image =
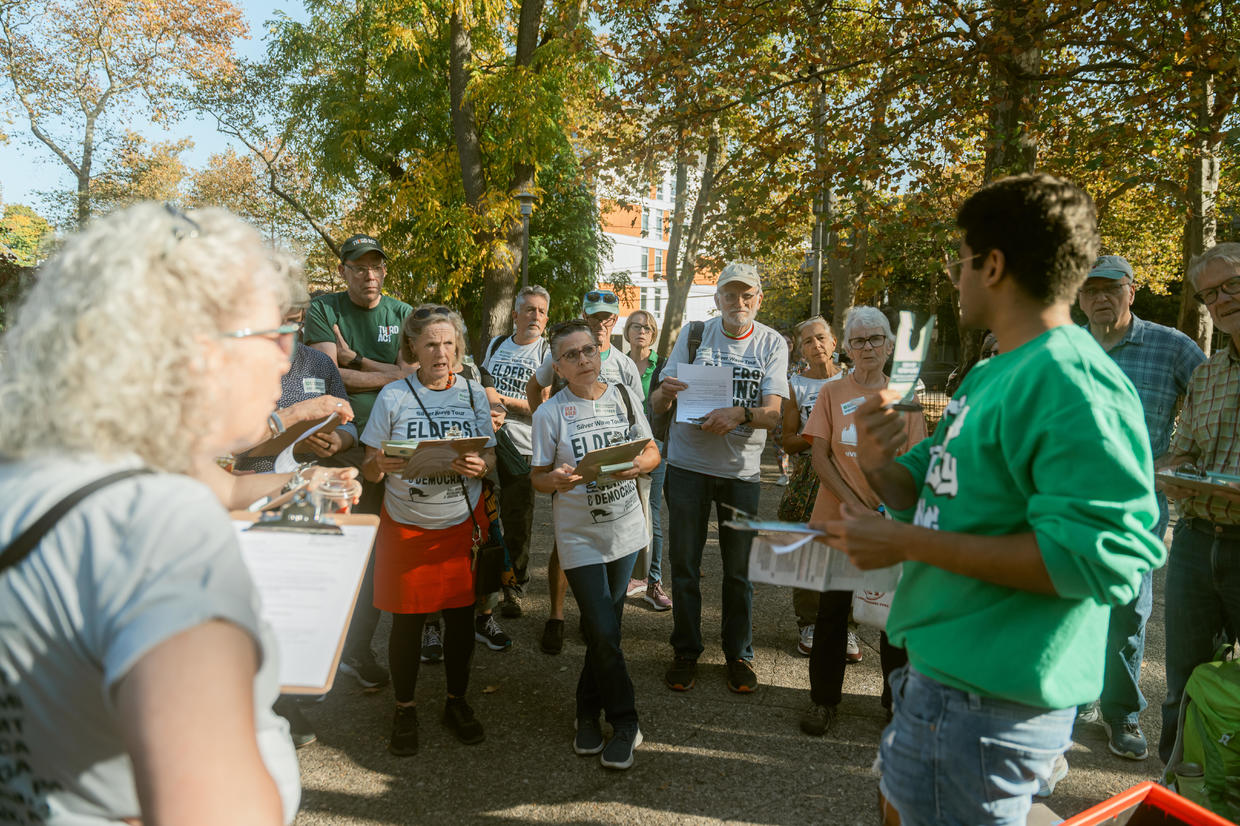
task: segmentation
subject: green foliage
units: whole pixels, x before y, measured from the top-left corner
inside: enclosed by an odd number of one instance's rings
[[[34,267],[47,257],[54,239],[54,229],[50,223],[31,208],[20,204],[7,204],[4,208],[3,216],[0,220],[0,251],[6,250],[12,253],[12,263],[18,267]]]

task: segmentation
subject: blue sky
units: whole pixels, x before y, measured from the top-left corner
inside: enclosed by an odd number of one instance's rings
[[[0,202],[26,204],[44,212],[39,192],[55,189],[70,189],[75,186],[74,179],[62,162],[43,144],[31,137],[27,121],[17,120],[4,128],[12,137],[9,143],[0,145]],[[153,142],[191,138],[196,146],[183,157],[192,168],[203,167],[210,155],[222,151],[230,145],[230,141],[215,131],[214,121],[190,114],[174,124],[170,130],[154,127],[145,122],[129,125]],[[278,11],[295,18],[305,15],[301,0],[232,0],[245,14],[250,30],[250,39],[235,43],[237,54],[254,59],[260,58],[265,52],[266,21],[273,18]]]

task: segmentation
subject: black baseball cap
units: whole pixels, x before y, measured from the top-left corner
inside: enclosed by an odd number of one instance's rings
[[[340,256],[342,261],[351,262],[370,252],[378,252],[386,261],[387,257],[378,239],[364,234],[355,234],[347,239],[340,248]]]

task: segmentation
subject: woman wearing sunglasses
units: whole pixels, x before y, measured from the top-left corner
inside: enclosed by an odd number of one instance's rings
[[[633,751],[641,742],[633,688],[621,648],[621,619],[628,583],[637,554],[647,544],[647,526],[636,484],[637,475],[651,471],[661,462],[637,393],[622,385],[601,382],[599,351],[591,326],[583,320],[563,323],[553,330],[550,341],[556,372],[567,385],[538,408],[533,417],[533,461],[531,480],[535,490],[553,494],[553,520],[560,563],[577,602],[587,643],[586,656],[577,686],[575,752],[580,755],[600,754],[603,767],[626,770],[633,763]],[[651,439],[629,468],[614,474],[614,482],[586,484],[575,468],[590,449],[644,438]],[[605,742],[599,718],[602,711],[613,728],[612,740]]]
[[[488,399],[480,383],[458,376],[465,351],[465,327],[458,313],[444,306],[422,305],[408,315],[401,329],[400,357],[404,363],[419,365],[414,374],[385,386],[379,393],[361,439],[366,451],[362,472],[371,482],[385,481],[385,496],[375,548],[374,605],[393,616],[388,655],[397,706],[388,750],[397,757],[417,754],[419,743],[415,692],[419,669],[423,627],[429,616],[441,611],[444,623],[443,654],[448,692],[442,720],[463,744],[478,744],[486,737],[466,698],[474,641],[474,580],[471,566],[475,527],[484,532],[489,528],[481,481],[494,463],[494,436]],[[485,448],[456,457],[449,466],[409,479],[402,477],[407,458],[385,455],[381,443],[390,440],[433,440],[487,436]]]

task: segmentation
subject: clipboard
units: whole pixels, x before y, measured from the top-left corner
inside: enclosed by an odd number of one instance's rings
[[[582,477],[583,484],[595,481],[598,477],[603,466],[632,462],[645,448],[652,440],[648,438],[644,438],[615,444],[588,452],[577,465],[574,472]]]
[[[450,465],[455,459],[468,453],[483,450],[490,438],[485,436],[449,439],[420,441],[410,456],[401,475],[403,479],[412,479],[422,476],[450,472]]]
[[[291,426],[278,436],[263,442],[238,455],[246,458],[276,456],[290,445],[300,439],[303,434],[325,422],[318,434],[327,434],[333,432],[340,423],[340,417],[333,413],[326,417],[297,423]],[[335,415],[335,421],[326,421]]]
[[[340,514],[331,516],[343,533],[335,536],[292,530],[248,531],[258,514],[234,510],[231,515],[241,547],[241,554],[260,595],[262,619],[272,627],[279,649],[279,678],[283,694],[319,695],[331,690],[343,650],[345,638],[378,529],[379,517],[371,515]]]
[[[1217,496],[1240,504],[1240,477],[1232,475],[1206,472],[1205,478],[1182,475],[1176,472],[1166,471],[1156,472],[1155,477],[1157,481],[1183,488],[1191,491],[1195,494]]]

